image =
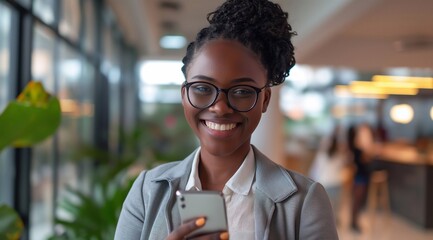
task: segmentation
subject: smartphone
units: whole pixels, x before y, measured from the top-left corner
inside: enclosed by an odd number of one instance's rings
[[[227,217],[226,212],[225,201],[222,193],[217,191],[176,191],[177,199],[177,203],[180,215],[182,222],[193,218],[200,217],[206,217],[206,221],[205,225],[201,228],[196,230],[187,236],[190,237],[214,232],[223,231],[228,231]]]

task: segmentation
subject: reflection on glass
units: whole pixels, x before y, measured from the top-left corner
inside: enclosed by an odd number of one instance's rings
[[[121,79],[120,62],[119,62],[121,58],[120,53],[120,49],[118,43],[114,40],[112,28],[108,25],[105,25],[103,32],[103,42],[104,56],[102,68],[102,72],[106,75],[109,81],[109,147],[112,152],[117,152],[119,145],[119,138],[120,110],[120,77]]]
[[[60,18],[59,27],[60,32],[64,35],[67,36],[76,41],[78,40],[80,29],[79,30],[80,24],[81,14],[80,9],[79,0],[69,0],[65,1],[62,1],[62,14]]]
[[[54,150],[53,137],[38,144],[33,148],[33,155],[31,173],[31,193],[32,199],[31,204],[30,235],[30,239],[40,240],[45,239],[51,234],[53,219],[53,214],[52,210],[53,202],[53,174]],[[47,91],[54,94],[54,70],[53,66],[54,62],[53,56],[54,52],[55,40],[53,34],[47,29],[40,25],[36,25],[34,31],[34,36],[32,58],[32,78],[42,82]]]
[[[22,4],[23,6],[28,7],[30,6],[31,0],[16,0],[17,2]]]
[[[70,187],[74,189],[84,190],[88,190],[88,179],[91,173],[91,166],[90,159],[82,158],[78,163],[74,157],[83,145],[88,145],[93,143],[93,127],[94,115],[93,106],[94,70],[91,64],[65,43],[61,43],[59,47],[59,56],[58,67],[59,76],[58,83],[58,96],[61,102],[62,112],[62,122],[58,132],[59,158],[58,181],[58,200],[62,201],[70,196],[66,188]],[[71,218],[68,212],[61,208],[56,208],[56,216],[65,219]]]
[[[86,144],[93,144],[93,134],[94,112],[94,85],[95,79],[94,81],[95,71],[93,66],[89,61],[84,61],[83,70],[83,76],[81,80],[81,112],[80,117],[81,115],[80,122],[81,120],[80,133],[82,142]]]
[[[11,21],[12,13],[10,9],[5,6],[0,1],[0,113],[3,111],[7,103],[11,96],[9,96],[8,91],[11,83],[10,78],[10,71],[9,67],[10,55],[11,31]],[[11,195],[12,191],[11,179],[12,179],[11,172],[11,154],[10,150],[6,150],[0,153],[0,202],[12,203]]]
[[[55,89],[53,64],[54,64],[53,54],[54,50],[55,40],[52,32],[46,28],[41,25],[36,25],[34,32],[34,37],[32,57],[32,79],[43,82],[45,89],[49,92],[54,93]]]
[[[88,1],[84,1],[84,11],[85,17],[84,32],[85,30],[84,39],[84,46],[86,50],[87,51],[93,53],[93,52],[95,48],[95,33],[96,25],[95,27],[96,22],[95,17],[95,12],[94,1],[92,0],[86,0]]]
[[[33,10],[35,14],[35,15],[39,16],[42,20],[48,24],[53,24],[55,20],[55,16],[54,11],[55,11],[54,7],[56,6],[56,0],[34,0],[33,6]]]
[[[33,155],[31,171],[31,216],[30,223],[31,227],[30,232],[31,239],[38,240],[44,240],[51,235],[51,231],[53,222],[53,214],[52,210],[53,202],[53,175],[54,149],[53,138],[49,138],[33,148]]]
[[[11,30],[11,10],[0,3],[0,112],[3,110],[7,103],[10,96],[8,95],[9,83],[8,78],[9,80],[10,68],[9,70],[10,54]]]

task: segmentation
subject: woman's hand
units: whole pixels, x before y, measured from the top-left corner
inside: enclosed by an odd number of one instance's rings
[[[204,226],[206,222],[206,220],[203,216],[199,218],[193,219],[185,222],[179,226],[179,227],[169,234],[166,240],[182,240],[186,239],[187,234],[188,235],[195,230],[200,228]],[[189,238],[187,239],[194,240],[207,240],[205,239],[214,240],[228,240],[229,238],[228,232],[224,231],[222,232],[216,232],[204,235],[202,235],[195,237]]]

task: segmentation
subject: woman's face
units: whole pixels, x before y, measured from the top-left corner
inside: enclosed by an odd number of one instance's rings
[[[221,91],[213,106],[203,109],[198,109],[192,106],[188,100],[186,88],[182,88],[182,102],[186,119],[200,141],[202,150],[214,156],[228,156],[241,152],[246,153],[249,149],[251,136],[258,124],[262,115],[266,110],[270,100],[271,92],[270,88],[264,88],[258,95],[257,103],[254,108],[247,112],[239,112],[231,108],[228,104],[227,95]],[[260,62],[258,56],[238,42],[230,40],[214,40],[207,43],[201,47],[188,67],[186,77],[188,83],[201,81],[210,83],[220,88],[225,89],[239,85],[246,85],[261,88],[267,84],[267,75],[266,71]]]

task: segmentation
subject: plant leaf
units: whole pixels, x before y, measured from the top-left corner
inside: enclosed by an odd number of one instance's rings
[[[15,211],[15,210],[11,208],[4,204],[0,204],[0,239],[11,240],[18,240],[20,237],[23,230],[23,223],[19,216]]]
[[[13,145],[17,147],[26,147],[32,145],[41,141],[53,134],[60,124],[61,118],[61,113],[60,104],[57,98],[51,97],[46,104],[47,105],[42,107],[38,106],[30,105],[26,103],[15,101],[9,103],[4,111],[0,116],[0,132],[2,133],[0,137],[0,150],[9,145]]]

